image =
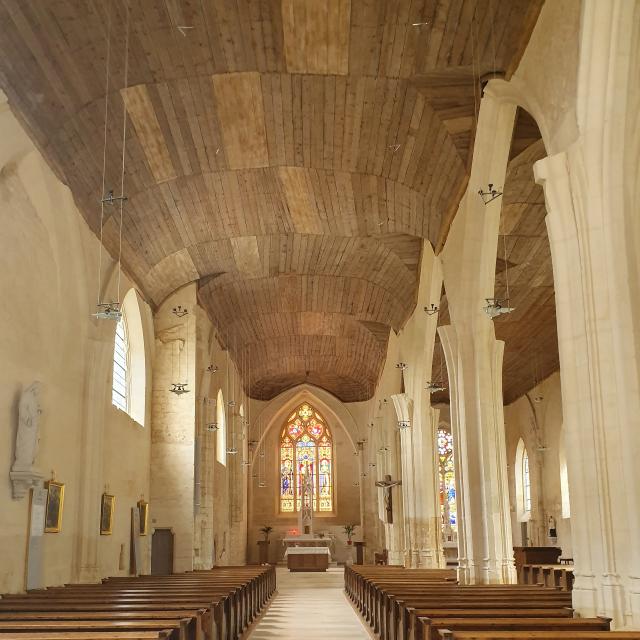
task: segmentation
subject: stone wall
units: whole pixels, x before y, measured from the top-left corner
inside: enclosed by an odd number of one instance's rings
[[[130,509],[142,496],[149,496],[150,431],[111,405],[111,379],[115,323],[92,318],[97,297],[98,241],[83,220],[68,189],[57,179],[23,131],[2,96],[0,103],[0,218],[0,264],[4,277],[0,279],[0,354],[0,409],[3,427],[0,431],[0,568],[0,592],[23,590],[25,583],[29,498],[13,500],[9,477],[18,418],[18,403],[21,392],[36,379],[43,387],[40,444],[36,464],[48,480],[54,470],[57,479],[65,484],[65,497],[61,532],[43,534],[40,558],[32,557],[39,584],[50,585],[127,573],[129,564]],[[99,536],[100,499],[105,487],[116,496],[113,535]],[[107,298],[115,294],[115,276],[112,259],[103,251],[103,289]],[[148,538],[142,538],[142,569],[148,569]],[[143,325],[150,331],[149,308],[142,302]],[[122,295],[133,285],[125,274],[121,287]]]
[[[530,468],[532,508],[528,524],[528,536],[532,545],[551,545],[548,535],[549,517],[554,519],[558,535],[556,545],[562,548],[564,557],[572,557],[571,522],[566,507],[563,514],[563,491],[561,487],[561,467],[564,459],[565,468],[561,388],[559,373],[555,373],[512,404],[505,407],[505,421],[511,517],[514,546],[522,545],[521,524],[516,493],[516,451],[521,437],[529,454]],[[570,499],[570,486],[565,500]]]

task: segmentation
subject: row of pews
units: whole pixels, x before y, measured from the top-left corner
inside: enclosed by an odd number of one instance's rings
[[[526,585],[533,585],[540,584],[549,587],[558,587],[567,591],[571,591],[573,587],[574,576],[572,565],[552,564],[524,564],[519,575],[519,582]]]
[[[0,597],[0,640],[172,640],[237,640],[255,618],[276,589],[275,568],[266,566],[241,567],[223,567],[210,570],[171,575],[109,578],[98,584],[76,584],[31,591],[25,594],[9,594]]]
[[[345,569],[345,590],[364,619],[382,640],[485,640],[489,639],[526,640],[540,639],[573,640],[613,640],[619,638],[640,640],[640,632],[611,632],[609,618],[575,618],[571,603],[571,593],[556,587],[549,588],[539,585],[484,585],[462,586],[457,584],[454,572],[449,570],[428,570],[362,565],[354,565]]]

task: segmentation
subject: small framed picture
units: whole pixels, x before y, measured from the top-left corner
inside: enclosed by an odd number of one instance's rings
[[[100,526],[100,535],[111,535],[113,528],[113,522],[115,502],[115,497],[112,495],[104,493],[102,496]]]
[[[64,499],[64,484],[52,480],[45,483],[45,487],[47,490],[47,495],[45,513],[45,526],[44,531],[47,533],[56,533],[60,532],[62,519]]]
[[[139,536],[146,536],[148,533],[148,519],[149,507],[148,503],[143,500],[139,500],[137,505],[139,512],[139,517],[140,525]]]

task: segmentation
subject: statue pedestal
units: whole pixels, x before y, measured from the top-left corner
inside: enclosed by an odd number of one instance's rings
[[[14,500],[19,500],[25,497],[31,488],[40,486],[45,475],[33,469],[12,469],[10,472],[10,478],[12,485],[12,495]]]

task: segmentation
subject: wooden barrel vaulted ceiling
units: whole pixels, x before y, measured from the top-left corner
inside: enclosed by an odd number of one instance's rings
[[[99,232],[108,24],[111,44],[108,104],[107,187],[119,192],[123,108],[128,120],[122,262],[153,304],[157,304],[178,287],[197,280],[200,300],[235,360],[248,363],[244,384],[251,396],[266,399],[304,381],[324,387],[345,402],[369,398],[382,368],[390,329],[400,330],[415,306],[422,240],[441,247],[466,181],[479,88],[473,79],[495,70],[510,75],[522,54],[543,0],[130,0],[128,88],[124,79],[126,16],[124,0],[4,0],[0,5],[0,82],[14,109],[61,180],[69,186],[91,229]],[[108,207],[103,242],[117,255],[119,217]]]

